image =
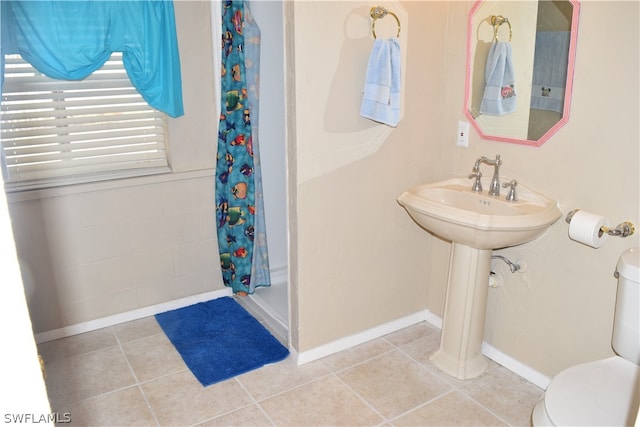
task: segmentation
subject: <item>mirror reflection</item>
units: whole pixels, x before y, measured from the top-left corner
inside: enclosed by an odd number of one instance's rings
[[[568,121],[568,117],[577,32],[578,0],[540,0],[536,1],[478,1],[471,10],[469,16],[465,112],[476,128],[484,138],[539,146]]]

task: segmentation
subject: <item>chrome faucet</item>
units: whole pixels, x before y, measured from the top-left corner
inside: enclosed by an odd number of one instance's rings
[[[480,192],[482,191],[482,187],[481,180],[482,174],[479,169],[479,166],[478,168],[474,167],[473,172],[468,177],[468,179],[475,179],[473,184],[472,187],[472,191],[475,192]]]
[[[514,179],[510,181],[510,182],[502,184],[502,188],[508,188],[509,186],[509,190],[506,197],[506,200],[510,202],[514,202],[518,201],[518,199],[516,191],[516,187],[518,184],[517,180]]]
[[[483,156],[475,161],[472,172],[469,176],[469,179],[475,178],[475,181],[472,187],[472,191],[477,192],[483,191],[480,181],[482,174],[480,171],[480,164],[483,163],[494,167],[494,174],[491,180],[488,194],[491,196],[500,196],[499,170],[502,163],[499,153],[493,161]]]

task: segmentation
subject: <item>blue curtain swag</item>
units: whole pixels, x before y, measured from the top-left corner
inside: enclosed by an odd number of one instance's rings
[[[173,2],[169,0],[140,0],[120,1],[2,0],[1,5],[1,55],[0,74],[4,83],[4,54],[19,54],[36,69],[52,79],[81,80],[100,68],[109,58],[113,52],[122,52],[124,67],[133,85],[149,105],[173,117],[184,115],[182,98],[181,75]]]

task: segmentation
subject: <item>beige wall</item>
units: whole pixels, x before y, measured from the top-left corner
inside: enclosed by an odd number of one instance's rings
[[[296,2],[292,12],[295,18],[295,133],[289,150],[297,155],[294,185],[297,259],[293,259],[299,321],[294,343],[301,352],[426,308],[441,315],[450,245],[420,230],[396,202],[397,195],[412,185],[469,173],[477,156],[502,154],[504,176],[514,178],[557,199],[564,214],[575,207],[607,215],[613,223],[630,220],[640,224],[638,104],[638,2],[583,2],[581,12],[571,122],[540,148],[481,140],[472,130],[469,149],[455,147],[457,120],[464,120],[463,109],[467,13],[474,2],[384,2],[390,9],[405,8],[408,19],[402,23],[407,39],[402,46],[407,56],[404,118],[374,153],[363,148],[361,158],[307,179],[301,165],[313,163],[316,151],[340,157],[342,150],[331,143],[368,124],[356,112],[372,39],[361,41],[360,23],[352,14],[366,16],[370,2],[324,2],[319,15],[317,2]],[[526,260],[528,271],[512,275],[503,264],[495,267],[504,278],[504,286],[490,290],[485,339],[497,349],[549,376],[570,365],[611,355],[610,340],[616,286],[613,270],[622,250],[639,244],[638,234],[626,239],[612,238],[598,251],[567,239],[567,224],[561,219],[543,237],[529,244],[498,252],[510,258]],[[326,82],[341,79],[355,86],[343,94],[342,107],[329,98]],[[339,110],[343,131],[338,130],[322,113],[330,104]],[[345,61],[337,55],[345,45],[359,45]],[[611,40],[612,29],[622,37]]]
[[[614,223],[628,219],[640,224],[638,104],[638,2],[586,2],[582,4],[571,122],[547,143],[538,148],[480,140],[472,130],[469,149],[454,147],[458,120],[463,120],[466,14],[473,2],[382,2],[403,16],[403,49],[406,55],[404,115],[399,127],[372,144],[361,135],[377,128],[357,114],[371,42],[368,34],[370,2],[287,2],[286,8],[288,111],[288,156],[291,302],[293,347],[302,352],[425,309],[441,315],[450,245],[420,230],[395,200],[409,186],[468,173],[477,156],[502,154],[503,174],[557,198],[564,214],[575,207],[606,214]],[[177,173],[168,181],[133,180],[124,188],[102,185],[66,191],[10,195],[10,207],[34,328],[39,332],[201,292],[222,288],[215,249],[213,190],[214,128],[211,119],[216,99],[211,78],[209,8],[206,2],[176,2],[187,115],[171,122],[171,153]],[[609,343],[615,293],[614,266],[621,251],[639,243],[638,234],[628,239],[612,238],[598,251],[568,240],[566,223],[559,221],[538,241],[499,253],[528,263],[528,271],[512,275],[501,265],[495,266],[504,277],[504,286],[490,291],[486,339],[499,350],[550,376],[569,365],[610,355]]]
[[[431,149],[430,133],[442,135],[441,105],[427,100],[444,99],[443,64],[445,35],[439,22],[446,15],[447,3],[431,3],[432,13],[426,14],[423,3],[382,3],[401,17],[410,16],[402,24],[403,50],[408,43],[405,88],[412,94],[404,99],[404,116],[399,126],[384,141],[371,140],[375,131],[389,129],[358,116],[366,67],[372,43],[370,33],[369,2],[296,2],[294,7],[295,23],[295,94],[297,131],[293,142],[297,150],[296,188],[297,256],[298,334],[298,350],[303,351],[424,309],[431,290],[426,286],[432,255],[431,242],[417,231],[395,200],[402,190],[414,183],[446,175],[444,165],[453,163],[453,154]],[[418,26],[415,20],[416,13],[424,17]],[[377,34],[382,37],[382,25],[376,24]],[[360,156],[353,156],[354,147],[360,148]],[[312,165],[316,165],[313,174],[305,170]],[[394,22],[392,17],[386,17],[384,23]],[[350,155],[348,161],[341,157],[345,152]],[[337,92],[334,88],[339,85],[343,91]]]
[[[464,175],[477,155],[501,153],[504,162],[503,173],[556,198],[563,213],[579,208],[608,216],[614,225],[627,219],[640,224],[640,198],[639,71],[638,2],[587,1],[582,3],[580,18],[570,122],[543,146],[534,148],[482,141],[472,136],[470,150],[457,150],[452,172]],[[639,234],[626,239],[612,238],[598,250],[571,241],[567,236],[568,225],[562,219],[544,236],[531,244],[499,252],[511,258],[525,259],[530,269],[522,274],[505,273],[507,280],[504,287],[490,291],[486,340],[516,359],[548,375],[579,362],[597,359],[612,354],[610,344],[616,285],[613,274],[617,260],[623,250],[639,244]],[[450,90],[447,99],[458,99],[463,92],[456,90],[464,76],[453,73],[462,65],[452,51],[464,42],[452,39],[463,29],[463,22],[453,20],[449,32],[452,41],[447,50],[447,63],[452,69],[446,85]],[[601,33],[603,27],[624,31],[627,35],[613,46]],[[615,90],[593,90],[599,87],[607,87],[613,74],[623,85],[625,95],[620,96]],[[451,107],[452,117],[457,117],[458,106]],[[458,19],[461,11],[452,9]]]
[[[210,15],[209,3],[200,1],[177,1],[175,5],[182,70],[185,116],[168,121],[172,174],[45,190],[9,194],[10,210],[34,331],[39,333],[222,288],[215,227],[214,176],[216,149],[216,94],[213,81]]]

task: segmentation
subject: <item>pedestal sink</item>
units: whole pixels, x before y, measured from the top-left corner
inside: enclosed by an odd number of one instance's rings
[[[440,347],[431,357],[432,362],[444,372],[459,379],[469,379],[481,375],[487,368],[488,362],[481,352],[483,337],[492,250],[526,243],[538,237],[561,217],[556,201],[536,192],[521,184],[517,186],[519,200],[512,202],[506,200],[504,196],[488,196],[486,191],[478,193],[471,191],[471,182],[465,178],[454,178],[448,180],[414,187],[399,196],[398,201],[421,227],[439,237],[452,242],[448,279]]]

